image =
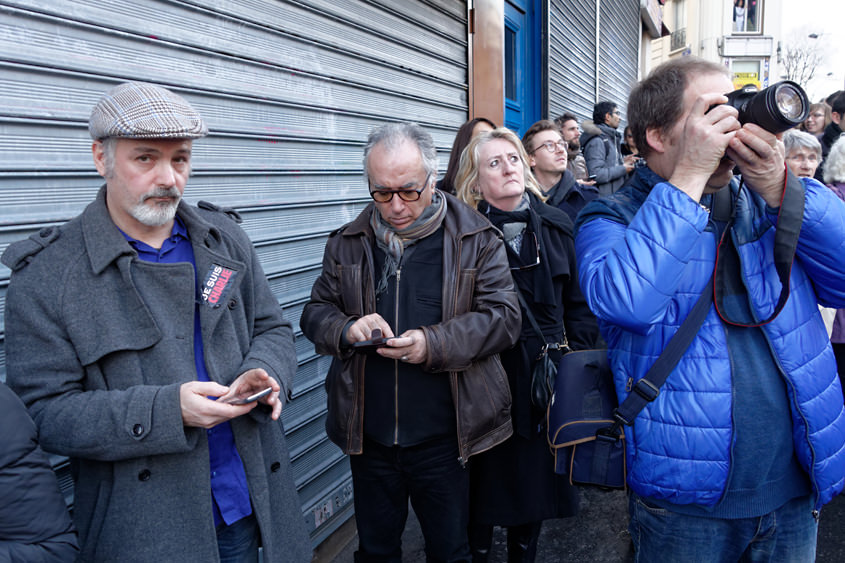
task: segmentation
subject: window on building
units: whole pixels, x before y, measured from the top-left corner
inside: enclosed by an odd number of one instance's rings
[[[733,26],[733,32],[740,33],[761,33],[762,8],[763,0],[732,0],[733,6],[733,12],[732,16]]]
[[[516,73],[515,65],[516,57],[516,32],[510,27],[505,25],[505,43],[504,47],[505,61],[505,94],[508,99],[517,99],[516,86]]]

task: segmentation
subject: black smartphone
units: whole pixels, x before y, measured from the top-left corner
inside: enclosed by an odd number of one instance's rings
[[[245,397],[238,397],[228,400],[227,403],[235,405],[242,405],[251,403],[256,401],[261,398],[266,396],[272,392],[272,387],[269,387],[252,395]]]
[[[594,173],[593,175],[589,175],[587,179],[589,181],[595,181],[597,177]]]
[[[371,333],[371,339],[352,343],[351,347],[357,352],[370,352],[385,346],[389,338],[383,337],[380,329],[374,329]]]

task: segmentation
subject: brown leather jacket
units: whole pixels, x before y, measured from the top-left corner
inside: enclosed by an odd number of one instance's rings
[[[456,407],[458,442],[462,461],[507,439],[512,433],[510,412],[511,400],[508,381],[497,353],[512,346],[518,338],[521,327],[521,315],[503,244],[496,229],[479,213],[447,194],[448,207],[444,223],[442,323],[420,327],[426,337],[428,354],[422,368],[432,372],[449,372],[454,403]],[[340,348],[341,333],[349,322],[376,311],[372,251],[374,235],[368,221],[374,207],[371,203],[355,220],[331,234],[326,246],[322,273],[313,286],[310,301],[305,307],[300,324],[305,335],[313,342],[317,353],[334,356],[326,381],[328,412],[326,427],[328,437],[347,454],[361,454],[363,446],[364,379],[365,356]]]

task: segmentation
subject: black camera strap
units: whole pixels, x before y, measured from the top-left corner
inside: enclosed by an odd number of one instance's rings
[[[773,252],[775,269],[781,284],[781,292],[771,315],[765,320],[754,322],[739,322],[728,317],[724,303],[728,277],[735,275],[738,262],[729,233],[734,220],[735,206],[731,205],[731,212],[727,227],[722,232],[719,242],[714,270],[715,285],[714,290],[714,304],[721,319],[728,324],[741,327],[759,327],[769,323],[776,318],[783,308],[789,296],[790,288],[790,276],[803,219],[804,203],[804,191],[803,184],[787,170],[785,184],[777,219]],[[728,188],[714,194],[714,220],[720,220],[715,215],[721,205],[719,201],[721,193],[732,194]]]

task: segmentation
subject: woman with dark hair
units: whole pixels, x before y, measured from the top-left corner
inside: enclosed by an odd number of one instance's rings
[[[745,0],[734,0],[733,14],[734,30],[740,32],[746,31],[746,15]]]
[[[441,190],[454,195],[456,191],[455,181],[459,165],[461,154],[472,138],[481,133],[495,129],[496,125],[490,120],[483,117],[477,117],[465,122],[458,130],[452,148],[448,165],[447,170],[442,179],[437,182],[436,187]]]
[[[542,520],[576,515],[578,508],[578,493],[565,476],[554,473],[554,460],[546,439],[544,407],[533,404],[530,393],[533,368],[544,345],[555,364],[568,345],[574,348],[594,347],[598,336],[597,322],[587,307],[578,285],[571,220],[560,210],[544,203],[544,197],[528,165],[528,157],[519,138],[511,130],[500,128],[473,138],[462,154],[456,182],[458,198],[481,212],[503,233],[506,251],[515,286],[522,297],[523,319],[519,341],[514,347],[499,354],[511,388],[513,434],[507,441],[472,458],[470,465],[470,515],[469,538],[474,563],[488,562],[494,525],[507,527],[508,561],[526,563],[534,561]]]
[[[632,131],[630,126],[626,126],[624,130],[624,134],[623,141],[620,145],[620,151],[623,157],[629,155],[633,155],[638,156],[639,152],[635,143]]]

